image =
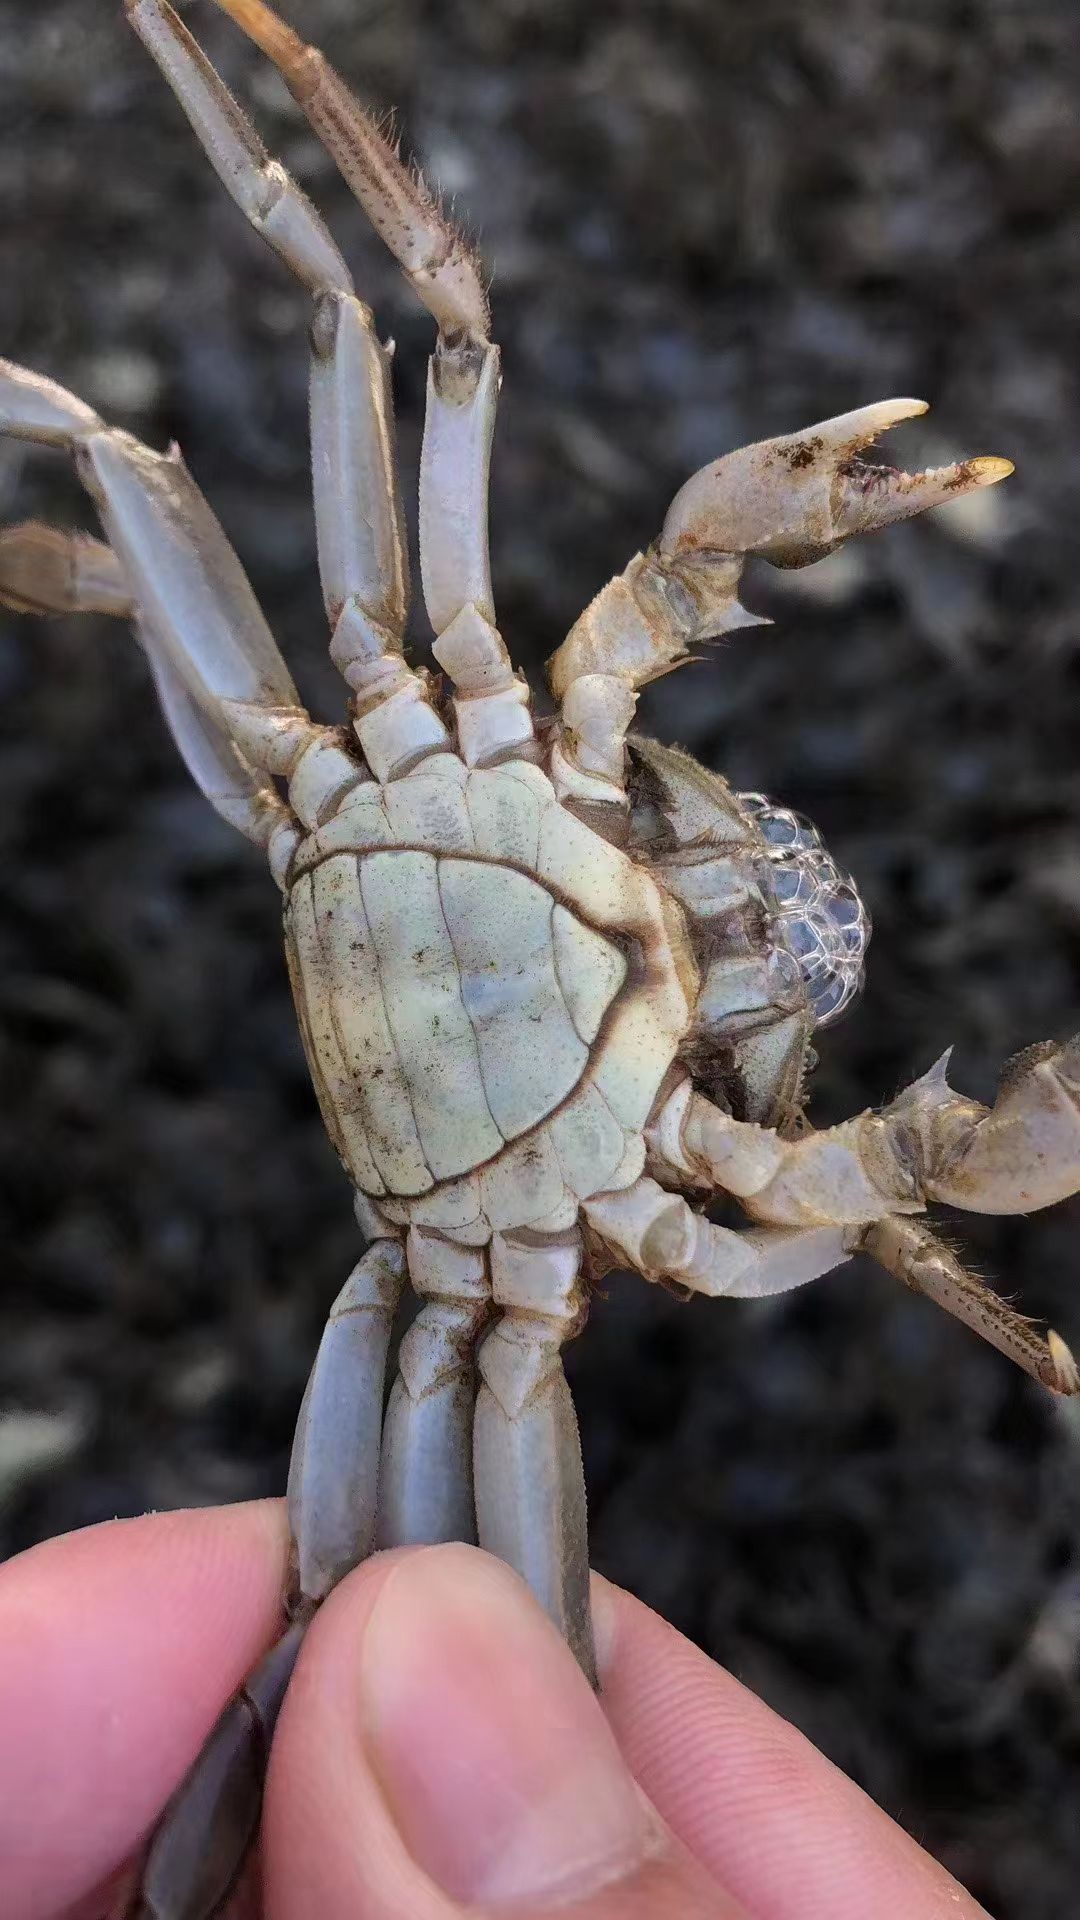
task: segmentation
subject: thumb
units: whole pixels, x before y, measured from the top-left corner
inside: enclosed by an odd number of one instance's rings
[[[354,1573],[328,1601],[311,1628],[279,1722],[267,1790],[263,1838],[266,1913],[276,1920],[453,1920],[464,1911],[534,1920],[556,1911],[562,1920],[743,1920],[743,1911],[671,1834],[633,1780],[597,1700],[558,1633],[517,1576],[493,1558],[467,1547],[446,1546],[379,1556]]]

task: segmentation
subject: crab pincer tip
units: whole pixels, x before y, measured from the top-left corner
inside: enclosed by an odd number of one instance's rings
[[[930,402],[919,398],[904,397],[879,403],[876,408],[867,408],[867,412],[876,411],[881,418],[881,424],[877,430],[884,431],[889,426],[898,424],[905,420],[922,416],[930,411]]]
[[[1047,1343],[1055,1377],[1051,1384],[1057,1392],[1069,1395],[1080,1392],[1080,1368],[1069,1346],[1052,1328],[1047,1331]]]
[[[994,456],[977,456],[965,463],[969,478],[976,486],[988,486],[993,485],[1007,478],[1015,472],[1014,462],[1006,458]]]

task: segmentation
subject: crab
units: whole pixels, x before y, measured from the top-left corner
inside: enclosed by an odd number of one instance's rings
[[[1005,478],[1011,463],[983,457],[909,475],[874,459],[873,442],[924,403],[888,400],[721,457],[689,479],[673,500],[658,539],[600,592],[548,663],[558,717],[540,723],[496,625],[486,533],[489,460],[500,374],[484,282],[475,255],[328,64],[259,0],[217,0],[271,58],[436,323],[420,475],[420,566],[439,675],[406,662],[407,561],[393,453],[389,355],[322,220],[260,139],[167,0],[125,0],[127,13],[237,205],[313,296],[311,415],[319,564],[334,658],[351,692],[348,727],[319,725],[305,710],[231,546],[175,451],[154,453],[47,378],[0,362],[0,432],[70,451],[108,541],[30,523],[0,533],[0,599],[23,612],[103,611],[132,620],[179,752],[214,808],[264,850],[284,900],[285,948],[305,1051],[327,1132],[351,1183],[366,1250],[332,1308],[299,1415],[287,1493],[292,1549],[285,1633],[226,1709],[150,1843],[139,1898],[146,1920],[208,1920],[234,1884],[258,1821],[264,1754],[307,1624],[327,1592],[377,1547],[474,1540],[519,1570],[594,1681],[582,1453],[561,1351],[585,1321],[590,1286],[619,1266],[676,1289],[737,1298],[779,1294],[829,1272],[859,1249],[958,1317],[1055,1393],[1080,1392],[1080,1372],[1060,1335],[1041,1332],[965,1270],[923,1221],[928,1202],[1003,1214],[1045,1207],[1080,1189],[1080,1041],[1036,1045],[1010,1062],[991,1110],[951,1089],[944,1060],[884,1109],[818,1132],[803,1117],[812,1042],[858,995],[871,927],[858,893],[810,823],[760,794],[738,793],[687,755],[632,732],[638,690],[707,640],[755,623],[737,596],[747,555],[800,568],[847,540]],[[391,1328],[408,1280],[422,1304],[404,1337],[384,1412]],[[709,1219],[709,1201],[734,1196],[751,1223],[737,1231]]]

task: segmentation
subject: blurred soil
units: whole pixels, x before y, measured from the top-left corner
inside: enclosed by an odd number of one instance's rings
[[[827,1122],[891,1094],[955,1042],[954,1079],[985,1098],[1010,1051],[1080,1025],[1080,390],[1080,48],[1074,0],[603,0],[311,0],[294,14],[380,109],[397,106],[415,151],[466,212],[492,265],[506,376],[494,491],[494,556],[502,628],[533,675],[585,601],[650,536],[685,473],[728,447],[893,393],[925,394],[935,411],[895,443],[908,463],[957,449],[1009,453],[1019,470],[1007,487],[790,576],[762,573],[748,597],[777,618],[651,691],[646,722],[732,776],[808,811],[864,887],[877,926],[865,1000],[823,1043],[815,1116]],[[358,1251],[349,1202],[309,1093],[280,957],[275,896],[256,855],[216,820],[179,770],[127,633],[106,623],[3,621],[0,659],[5,1262],[0,1357],[0,1509],[4,1551],[103,1516],[280,1490],[295,1412],[326,1309]],[[871,1270],[853,1267],[801,1295],[761,1305],[678,1304],[631,1278],[609,1283],[570,1362],[582,1420],[597,1565],[659,1607],[799,1724],[952,1866],[999,1920],[1057,1920],[1076,1911],[1080,1855],[1080,1423],[963,1331]],[[237,543],[305,692],[330,715],[339,709],[316,580],[306,464],[304,299],[229,205],[113,3],[0,0],[0,352],[48,371],[157,445],[175,436]],[[287,97],[211,8],[187,15],[332,223],[397,350],[399,437],[411,495],[430,331]],[[1076,1205],[1024,1222],[955,1222],[974,1258],[1031,1312],[1080,1337]],[[84,519],[79,493],[60,462],[0,446],[0,518]]]

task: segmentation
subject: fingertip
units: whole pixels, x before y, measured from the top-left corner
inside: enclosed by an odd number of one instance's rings
[[[563,1640],[522,1582],[504,1564],[471,1547],[446,1546],[377,1557],[349,1577],[312,1624],[278,1727],[268,1782],[263,1833],[267,1911],[272,1920],[343,1920],[361,1911],[384,1920],[446,1920],[478,1911],[536,1917],[554,1911],[592,1920],[639,1915],[734,1916],[736,1908],[669,1836],[633,1780],[586,1679]]]

